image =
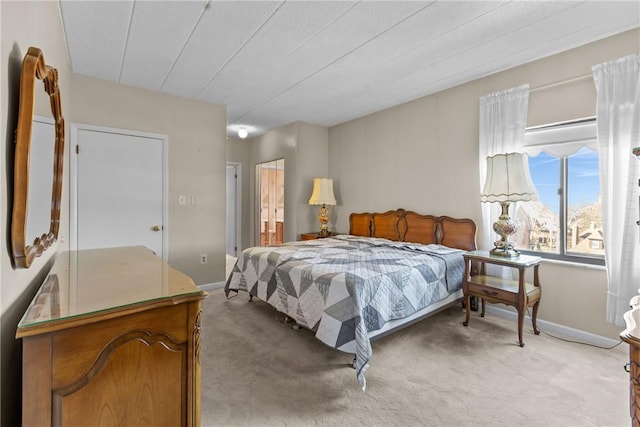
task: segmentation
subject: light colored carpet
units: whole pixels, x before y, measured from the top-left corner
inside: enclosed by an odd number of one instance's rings
[[[282,316],[260,301],[249,302],[246,293],[226,301],[222,289],[212,291],[203,304],[202,347],[202,394],[201,409],[203,426],[628,426],[630,422],[628,406],[629,377],[623,368],[628,358],[626,344],[607,350],[564,342],[545,335],[534,336],[529,322],[525,325],[524,348],[517,346],[517,328],[515,323],[489,315],[483,319],[473,312],[469,327],[462,326],[464,314],[458,306],[374,342],[372,363],[367,373],[367,391],[362,393],[351,367],[352,356],[324,345],[307,330],[296,330],[282,323]]]

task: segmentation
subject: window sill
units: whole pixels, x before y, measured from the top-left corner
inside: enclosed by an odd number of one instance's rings
[[[604,255],[603,257],[576,255],[572,253],[563,255],[555,253],[535,251],[519,249],[522,254],[541,257],[543,261],[553,263],[579,267],[597,267],[601,270],[606,270]]]
[[[541,257],[542,259],[542,263],[546,263],[559,265],[577,268],[582,268],[595,270],[602,271],[606,271],[606,266],[604,265],[591,264],[572,261],[553,259]]]

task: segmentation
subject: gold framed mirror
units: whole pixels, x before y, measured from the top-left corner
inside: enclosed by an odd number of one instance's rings
[[[40,255],[57,240],[59,228],[63,173],[64,133],[64,119],[62,113],[57,69],[46,65],[41,49],[30,47],[23,60],[20,84],[19,106],[14,163],[14,182],[13,209],[11,227],[11,240],[14,266],[24,268],[28,268],[36,257]],[[38,80],[42,81],[49,100],[52,118],[43,120],[34,118]],[[49,131],[45,130],[47,123],[54,128]],[[44,127],[39,127],[38,123],[42,123]]]

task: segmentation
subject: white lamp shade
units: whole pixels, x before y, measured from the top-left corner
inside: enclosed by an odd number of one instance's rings
[[[326,178],[314,178],[314,185],[312,194],[309,200],[309,205],[336,205],[336,201],[333,190],[333,180]]]
[[[487,174],[484,188],[481,194],[481,202],[505,202],[537,200],[538,196],[537,191],[531,179],[528,164],[528,158],[526,154],[520,153],[508,153],[487,157]]]

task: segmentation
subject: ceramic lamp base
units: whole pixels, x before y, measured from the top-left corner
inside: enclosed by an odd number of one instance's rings
[[[329,209],[323,204],[319,211],[319,213],[318,218],[321,224],[321,228],[319,234],[320,236],[325,237],[329,235],[328,225],[327,225],[329,221]]]
[[[490,251],[492,255],[501,256],[507,258],[514,258],[519,256],[520,252],[515,248],[513,243],[509,238],[518,231],[518,224],[510,219],[509,212],[510,202],[501,202],[502,211],[498,220],[493,225],[493,230],[502,238],[494,243],[494,248]]]

